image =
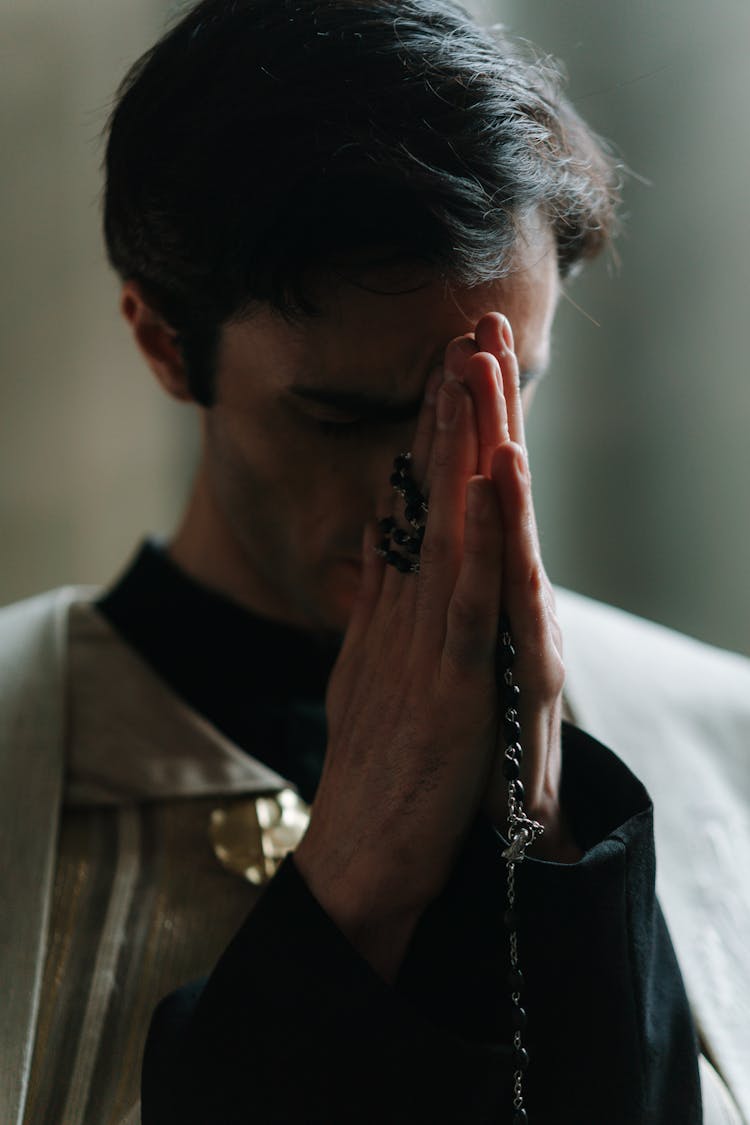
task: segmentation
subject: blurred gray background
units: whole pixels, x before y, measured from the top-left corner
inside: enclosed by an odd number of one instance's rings
[[[553,580],[717,644],[750,653],[747,583],[750,572],[749,470],[750,394],[747,353],[750,281],[750,146],[748,139],[750,5],[744,0],[656,0],[626,4],[594,0],[477,0],[471,6],[485,22],[500,22],[566,62],[571,98],[596,130],[612,139],[633,172],[626,186],[627,231],[619,243],[620,271],[599,262],[568,288],[557,322],[552,370],[535,403],[529,434],[545,560]],[[188,487],[197,443],[191,410],[169,402],[146,372],[117,313],[117,288],[105,264],[99,229],[100,137],[116,85],[128,65],[159,35],[168,0],[0,0],[0,529],[0,604],[66,582],[100,583],[117,573],[143,532],[169,533]]]

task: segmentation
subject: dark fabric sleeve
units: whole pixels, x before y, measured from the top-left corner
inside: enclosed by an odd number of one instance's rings
[[[444,892],[422,915],[396,982],[389,986],[359,956],[318,904],[288,857],[208,979],[167,997],[154,1014],[145,1053],[142,1096],[142,1125],[241,1125],[372,1123],[395,1125],[510,1125],[513,1121],[508,939],[503,923],[506,871],[501,834],[482,817],[475,824]],[[531,1125],[701,1125],[701,1111],[695,1034],[680,973],[655,895],[651,804],[643,787],[612,753],[573,727],[565,726],[563,744],[563,798],[574,833],[585,854],[577,864],[565,865],[528,859],[517,868],[520,964],[525,978],[522,1001],[530,1020],[524,1039],[532,1061],[525,1077],[525,1101]]]

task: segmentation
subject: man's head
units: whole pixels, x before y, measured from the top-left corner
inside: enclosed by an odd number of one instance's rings
[[[520,341],[520,360],[536,367],[545,360],[558,277],[601,249],[612,229],[617,192],[614,165],[560,94],[553,73],[499,35],[481,29],[450,0],[206,0],[196,6],[129,72],[111,120],[106,164],[105,231],[110,259],[125,283],[123,308],[153,369],[172,393],[205,406],[205,456],[197,492],[216,509],[199,554],[225,535],[240,571],[247,561],[266,592],[243,597],[249,604],[290,620],[339,628],[345,619],[347,572],[340,560],[357,558],[362,522],[373,514],[388,460],[407,441],[429,368],[447,342],[493,308],[509,313]],[[364,429],[319,428],[335,416],[311,405],[310,392],[345,388],[407,407],[406,414],[349,413]],[[193,571],[210,580],[214,571],[191,560]],[[220,579],[228,592],[243,596],[235,580]]]

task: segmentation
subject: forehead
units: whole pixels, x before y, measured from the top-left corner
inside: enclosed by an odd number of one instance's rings
[[[469,289],[455,288],[412,267],[377,268],[366,275],[339,272],[337,282],[320,285],[314,297],[322,315],[291,324],[266,305],[238,323],[225,326],[219,370],[252,367],[253,381],[280,390],[291,384],[378,393],[401,399],[419,392],[429,371],[440,362],[447,343],[455,337],[472,332],[478,320],[487,312],[498,311],[508,316],[513,327],[516,347],[522,367],[543,371],[548,359],[550,329],[558,296],[557,260],[553,240],[537,236],[520,247],[516,269],[504,279]]]

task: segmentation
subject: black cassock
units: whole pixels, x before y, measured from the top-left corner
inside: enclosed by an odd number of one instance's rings
[[[478,818],[445,890],[422,916],[397,979],[387,985],[351,946],[311,895],[289,856],[206,981],[194,982],[166,999],[155,1013],[144,1056],[142,1125],[245,1125],[371,1123],[382,1125],[509,1125],[513,1120],[511,1011],[503,838],[486,819]],[[519,958],[525,979],[521,998],[529,1020],[523,1039],[531,1060],[524,1082],[524,1100],[531,1125],[701,1125],[697,1040],[680,972],[654,890],[654,850],[651,803],[643,786],[611,752],[567,723],[563,733],[563,804],[584,857],[571,866],[528,859],[517,868]],[[304,799],[312,801],[325,747],[323,696],[337,644],[257,618],[194,583],[174,567],[155,544],[146,544],[124,578],[98,605],[113,625],[184,699],[240,745],[297,785]]]

